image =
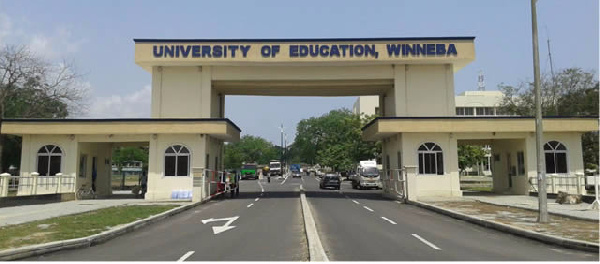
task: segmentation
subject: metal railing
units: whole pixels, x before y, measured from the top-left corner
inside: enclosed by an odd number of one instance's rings
[[[76,180],[74,176],[64,176],[60,173],[54,176],[38,176],[33,173],[35,175],[29,176],[13,176],[6,174],[0,176],[0,197],[15,195],[22,196],[46,194],[67,193],[74,192]]]
[[[585,177],[583,174],[579,175],[579,174],[574,175],[568,174],[546,174],[546,188],[548,193],[558,193],[558,191],[561,191],[569,193],[584,194],[585,192]],[[532,176],[528,178],[529,185],[530,183],[529,190],[532,191],[537,192],[538,180],[536,176]]]
[[[403,200],[407,200],[407,193],[406,168],[400,169],[382,170],[382,180],[384,191],[388,193],[396,195]]]

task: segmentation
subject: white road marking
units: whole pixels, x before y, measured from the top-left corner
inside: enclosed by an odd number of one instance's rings
[[[257,201],[261,198],[256,198],[255,201]]]
[[[184,261],[193,254],[196,252],[194,251],[190,251],[188,252],[181,257],[179,258],[177,262],[182,262]]]
[[[351,201],[354,202],[356,204],[360,204],[358,201],[354,200]]]
[[[259,179],[258,181],[257,181],[259,185],[261,188],[261,193],[264,192],[264,189]]]
[[[285,177],[284,181],[280,184],[282,185],[286,182],[289,177],[290,176],[286,177]]]
[[[320,182],[318,181],[320,180],[315,177],[314,179],[318,182]]]
[[[366,206],[364,206],[362,207],[369,211],[374,212],[372,211],[375,211],[370,208]]]
[[[248,207],[248,208],[254,205],[253,203],[246,206]]]
[[[401,204],[401,202],[399,201],[395,201],[396,203]]]
[[[412,236],[416,237],[418,239],[422,242],[434,249],[438,250],[442,250],[436,246],[432,243],[428,241],[416,234],[412,234]]]
[[[381,217],[382,219],[391,223],[392,224],[396,225],[397,223],[385,217]]]
[[[212,227],[213,231],[214,234],[218,234],[234,228],[237,226],[230,226],[231,222],[232,223],[239,218],[239,216],[235,216],[235,217],[224,218],[218,219],[211,218],[209,219],[201,220],[203,224],[210,223],[208,222],[223,221],[228,221],[222,226],[214,226]]]

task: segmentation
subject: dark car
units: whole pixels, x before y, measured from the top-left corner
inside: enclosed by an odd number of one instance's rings
[[[301,173],[298,171],[292,171],[291,176],[294,177],[301,177]]]
[[[341,185],[341,182],[340,177],[335,174],[326,174],[321,178],[320,183],[319,185],[321,189],[332,187],[335,189],[339,190]]]

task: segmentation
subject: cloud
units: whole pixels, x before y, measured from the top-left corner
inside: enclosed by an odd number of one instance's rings
[[[11,34],[12,26],[12,22],[10,18],[6,14],[0,13],[0,44],[4,42],[2,41],[8,36]]]
[[[31,51],[37,55],[50,60],[59,60],[72,54],[77,53],[81,50],[81,46],[85,44],[88,40],[84,38],[79,38],[74,37],[71,31],[68,27],[60,25],[55,27],[54,30],[42,33],[38,33],[35,28],[25,28],[31,23],[13,23],[11,17],[4,13],[0,13],[0,45],[7,44],[28,45]],[[20,24],[20,27],[15,26]]]
[[[88,117],[93,118],[150,118],[151,85],[145,85],[142,89],[138,90],[131,94],[123,96],[119,95],[114,95],[106,97],[99,97],[93,98],[89,110]]]

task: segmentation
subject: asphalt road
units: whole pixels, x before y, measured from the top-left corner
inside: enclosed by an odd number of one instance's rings
[[[165,220],[90,248],[62,251],[23,260],[30,261],[174,261],[182,259],[188,261],[308,261],[308,250],[304,230],[300,199],[299,185],[285,184],[273,179],[270,184],[262,179],[263,193],[258,180],[242,180],[240,196],[236,198],[217,199],[196,207]],[[229,226],[236,227],[214,235],[212,227],[224,225],[228,220],[203,223],[201,220],[237,217]]]
[[[566,249],[499,232],[444,216],[415,206],[401,204],[382,198],[379,190],[353,190],[348,182],[343,182],[341,190],[320,190],[314,177],[305,176],[301,178],[288,178],[284,181],[274,179],[270,182],[250,180],[242,182],[240,198],[214,200],[160,222],[90,248],[58,252],[24,260],[31,261],[114,261],[177,261],[308,261],[308,251],[302,215],[299,189],[302,184],[316,222],[317,231],[330,261],[516,261],[598,261],[598,254]],[[223,226],[232,217],[238,217],[229,224],[232,228],[214,235],[213,227]],[[203,223],[203,220],[226,219],[221,221]]]
[[[382,198],[380,190],[353,190],[349,182],[343,182],[341,190],[319,190],[317,181],[311,177],[304,177],[302,181],[308,201],[312,209],[321,241],[328,256],[331,261],[587,261],[598,260],[598,254],[566,249],[499,232],[445,216],[411,205],[400,204],[394,201]]]

